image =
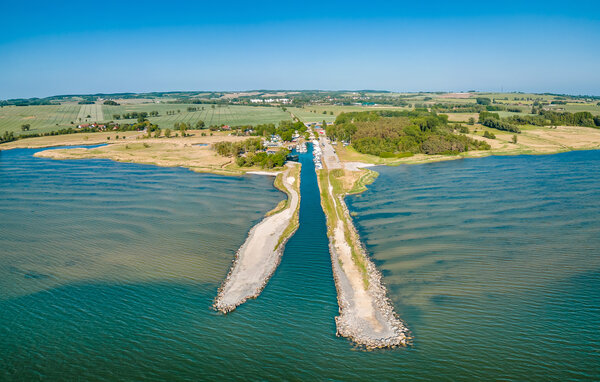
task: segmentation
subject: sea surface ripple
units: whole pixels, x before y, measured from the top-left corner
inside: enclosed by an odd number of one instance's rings
[[[185,170],[97,160],[56,161],[32,156],[36,149],[0,151],[0,381],[227,380],[513,380],[600,380],[600,225],[600,151],[586,151],[547,156],[492,157],[422,165],[375,169],[382,174],[366,193],[346,198],[364,242],[381,270],[398,313],[416,336],[412,348],[364,352],[335,334],[336,298],[323,215],[310,152],[302,155],[300,228],[287,244],[281,264],[260,296],[225,316],[210,308],[237,249],[252,226],[285,196],[272,186],[272,178],[257,176],[231,177],[195,173]]]

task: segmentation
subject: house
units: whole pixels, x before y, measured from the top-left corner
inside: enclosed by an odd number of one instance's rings
[[[222,128],[220,129],[225,130],[231,130],[231,127],[228,125],[224,125],[220,127]]]

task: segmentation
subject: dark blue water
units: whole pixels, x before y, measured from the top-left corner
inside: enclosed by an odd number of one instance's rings
[[[30,157],[34,150],[10,150],[0,156],[0,380],[213,380],[218,379],[285,380],[533,380],[598,379],[600,267],[598,257],[599,234],[600,156],[594,151],[539,157],[490,158],[381,169],[381,176],[364,195],[347,199],[351,210],[357,212],[356,223],[372,255],[382,270],[396,308],[415,336],[413,348],[366,352],[335,336],[336,295],[311,154],[302,154],[300,228],[288,242],[280,266],[261,295],[225,317],[210,309],[218,288],[249,228],[283,197],[271,186],[272,179],[257,176],[234,178],[192,173],[186,170],[92,160],[58,161]]]

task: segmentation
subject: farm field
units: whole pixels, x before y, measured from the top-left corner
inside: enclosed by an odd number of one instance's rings
[[[22,134],[21,127],[24,124],[30,124],[30,133],[41,133],[56,130],[63,128],[72,127],[71,122],[76,123],[82,105],[74,104],[65,104],[61,105],[25,106],[5,106],[0,108],[0,133],[7,131],[17,134]]]
[[[87,104],[85,105],[81,105],[77,118],[76,124],[81,123],[104,122],[104,118],[102,106],[101,104]]]
[[[194,125],[197,121],[201,120],[205,122],[206,126],[227,124],[232,126],[249,125],[253,125],[265,123],[277,123],[283,120],[291,120],[290,114],[277,107],[259,107],[249,106],[227,105],[193,104],[172,104],[153,103],[149,104],[124,105],[114,106],[103,105],[103,112],[106,120],[118,120],[114,118],[115,113],[121,115],[133,112],[145,112],[158,111],[159,117],[148,117],[148,120],[162,128],[172,128],[174,123],[178,123],[183,122]],[[121,119],[120,122],[127,123],[135,122],[135,119]],[[197,109],[194,111],[188,111],[188,108]]]
[[[594,115],[600,115],[600,106],[593,104],[570,103],[566,105],[556,105],[557,111],[567,111],[573,113],[578,112],[582,112],[586,111],[591,113]]]
[[[25,133],[44,133],[63,128],[74,127],[81,123],[104,122],[115,120],[112,115],[134,112],[144,112],[159,111],[159,117],[147,117],[151,122],[157,124],[162,128],[172,128],[175,122],[185,122],[193,125],[199,120],[203,120],[207,126],[226,124],[234,126],[243,125],[254,125],[264,123],[277,123],[283,120],[291,120],[290,114],[277,107],[265,107],[217,105],[213,108],[209,105],[187,104],[168,104],[146,103],[115,106],[111,106],[96,104],[85,105],[73,104],[34,106],[7,106],[0,108],[0,134],[8,131],[18,135]],[[120,123],[134,123],[136,119],[119,119]],[[24,132],[20,129],[23,124],[27,124],[31,126],[29,131]],[[188,107],[197,108],[197,111],[188,112]],[[173,115],[167,115],[167,111],[173,111]]]

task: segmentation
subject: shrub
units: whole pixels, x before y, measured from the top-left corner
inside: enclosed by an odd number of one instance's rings
[[[485,138],[492,139],[496,139],[496,136],[492,133],[486,130],[483,135]]]

